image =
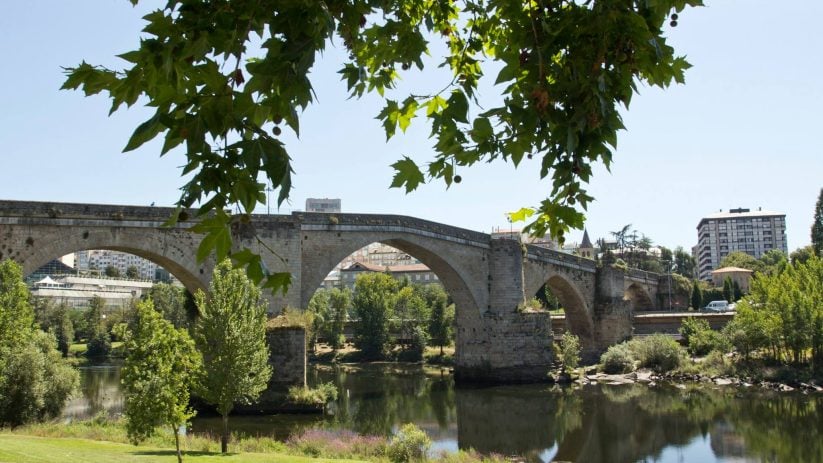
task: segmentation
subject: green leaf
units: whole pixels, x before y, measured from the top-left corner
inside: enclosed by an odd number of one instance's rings
[[[447,108],[444,110],[443,115],[459,122],[468,123],[468,101],[465,94],[461,91],[455,89],[452,94],[447,103]]]
[[[287,292],[292,282],[292,277],[290,273],[286,272],[276,272],[278,273],[273,273],[268,276],[265,283],[264,282],[263,287],[269,289],[273,292],[281,291],[284,296]]]
[[[479,117],[474,120],[473,127],[471,132],[471,136],[474,141],[478,143],[492,138],[494,134],[492,125],[488,118],[483,117]]]
[[[141,124],[136,128],[123,151],[124,152],[132,151],[152,139],[165,128],[161,122],[160,123],[159,110],[154,116]]]
[[[424,176],[417,165],[409,158],[404,156],[402,160],[395,162],[392,166],[396,172],[391,185],[392,188],[399,188],[405,186],[406,194],[417,188],[418,185],[425,182]]]

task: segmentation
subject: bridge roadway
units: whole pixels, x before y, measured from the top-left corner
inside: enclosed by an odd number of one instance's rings
[[[268,270],[291,272],[293,285],[285,294],[269,295],[270,312],[274,314],[286,307],[305,307],[325,276],[346,256],[369,243],[382,242],[412,255],[434,271],[456,304],[456,376],[461,379],[510,382],[543,380],[553,360],[551,319],[548,313],[524,313],[518,309],[546,284],[566,309],[567,324],[580,337],[585,356],[595,356],[610,345],[632,336],[633,312],[661,304],[658,294],[665,294],[666,278],[652,273],[595,267],[595,261],[505,239],[492,239],[490,235],[412,217],[371,214],[326,214],[297,212],[290,215],[253,215],[248,224],[239,224],[232,230],[234,250],[248,249],[261,255]],[[190,231],[191,221],[181,221],[172,227],[162,225],[176,211],[171,208],[0,200],[0,259],[12,259],[20,263],[27,274],[59,256],[86,249],[108,249],[128,252],[152,260],[172,272],[190,291],[208,286],[214,261],[196,262],[196,250],[203,236]]]

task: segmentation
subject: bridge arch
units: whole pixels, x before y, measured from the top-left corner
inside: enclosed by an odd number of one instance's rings
[[[539,291],[547,287],[557,299],[564,311],[566,323],[569,331],[580,339],[583,350],[590,350],[595,346],[593,319],[591,315],[591,309],[588,305],[586,299],[580,292],[579,288],[566,276],[560,273],[553,273],[547,277],[543,285],[530,296],[534,296]]]
[[[81,231],[53,230],[39,232],[37,241],[26,245],[26,249],[14,258],[22,265],[25,276],[30,274],[53,259],[78,251],[96,249],[126,252],[149,260],[161,266],[177,278],[189,292],[193,293],[198,289],[206,290],[213,267],[211,260],[199,266],[195,260],[196,246],[187,246],[186,241],[194,245],[195,241],[190,233],[172,230],[154,230],[105,227],[96,229],[90,228]]]
[[[470,284],[471,276],[468,271],[473,263],[467,262],[448,250],[444,243],[436,238],[419,236],[413,233],[397,233],[361,232],[346,234],[332,234],[336,238],[342,238],[329,243],[327,237],[322,236],[322,232],[304,232],[304,242],[317,241],[311,245],[311,255],[304,254],[302,262],[300,299],[302,307],[307,307],[309,301],[327,275],[344,259],[355,251],[372,243],[381,243],[391,246],[416,258],[436,274],[440,282],[455,303],[457,322],[461,324],[461,319],[479,317],[480,309],[474,289],[478,286]]]
[[[652,310],[655,306],[649,293],[645,287],[633,281],[625,290],[623,299],[630,302],[632,310],[635,311]]]

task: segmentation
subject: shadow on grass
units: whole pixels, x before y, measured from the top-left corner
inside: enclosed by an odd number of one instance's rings
[[[164,450],[146,451],[148,450],[130,452],[134,455],[139,456],[176,456],[176,450]],[[226,453],[203,451],[184,451],[181,453],[185,456],[224,456],[228,457],[238,454],[231,452]]]

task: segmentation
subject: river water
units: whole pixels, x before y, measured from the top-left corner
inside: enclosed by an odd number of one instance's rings
[[[456,388],[448,372],[414,365],[378,364],[363,366],[313,367],[309,375],[310,384],[333,381],[341,391],[338,400],[330,405],[327,415],[232,416],[230,426],[236,432],[284,439],[306,428],[317,427],[351,430],[362,434],[389,435],[404,423],[413,422],[427,432],[437,450],[451,451],[471,448],[481,452],[520,456],[531,462],[567,461],[584,462],[745,462],[749,461],[823,462],[823,394],[775,393],[753,388],[689,384],[652,387],[634,384],[613,386],[595,385],[574,388],[543,385],[528,385],[475,388]],[[120,374],[118,366],[81,367],[83,396],[72,401],[66,409],[65,418],[87,418],[103,411],[113,415],[122,413],[123,403],[119,385]],[[216,432],[220,425],[218,418],[198,417],[193,422],[192,432]]]

